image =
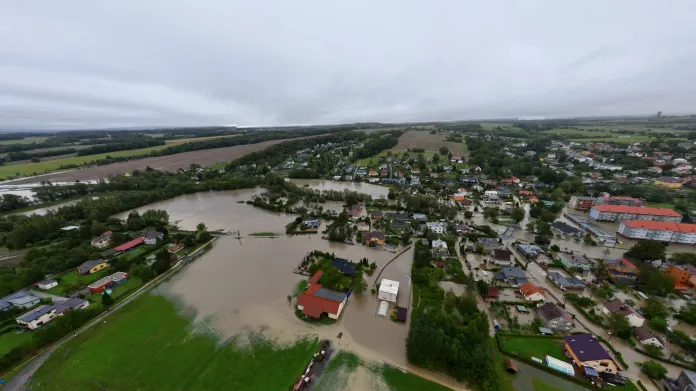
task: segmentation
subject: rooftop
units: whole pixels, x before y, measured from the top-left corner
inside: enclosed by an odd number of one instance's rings
[[[635,314],[637,316],[642,318],[642,316],[637,313],[633,308],[625,304],[619,299],[616,299],[611,301],[604,304],[604,307],[611,312],[620,315],[627,316]]]
[[[574,335],[563,337],[566,343],[581,362],[612,359],[609,354],[595,337],[591,334],[580,334],[578,335]]]
[[[593,209],[600,212],[615,213],[627,213],[643,215],[655,215],[662,216],[681,217],[681,215],[672,209],[662,208],[638,207],[634,206],[614,205],[608,205],[604,204],[593,207]]]
[[[630,228],[635,229],[643,229],[663,231],[667,231],[689,233],[696,233],[696,224],[675,223],[671,222],[663,222],[644,220],[629,220],[627,221],[623,221],[622,224]]]
[[[563,317],[570,320],[570,316],[568,315],[557,305],[554,303],[550,302],[538,307],[538,312],[541,317],[547,320],[551,320],[556,319],[560,317]]]
[[[379,290],[380,292],[384,292],[392,294],[396,294],[398,293],[399,283],[398,281],[389,280],[384,278],[380,284]]]
[[[53,305],[42,305],[20,316],[16,319],[27,323],[32,321],[56,309]]]
[[[520,286],[520,290],[523,295],[525,296],[529,296],[536,293],[539,293],[545,296],[545,293],[543,288],[537,286],[530,282],[526,282]]]
[[[125,251],[134,247],[142,243],[144,239],[142,236],[135,239],[118,246],[114,247],[113,249],[117,251]]]

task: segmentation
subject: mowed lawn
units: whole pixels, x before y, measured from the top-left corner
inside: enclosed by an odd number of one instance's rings
[[[162,145],[153,147],[131,150],[106,153],[84,156],[78,156],[61,159],[43,161],[35,163],[30,163],[0,166],[0,179],[12,176],[24,176],[44,173],[57,170],[62,166],[67,165],[80,165],[97,160],[104,159],[108,156],[115,157],[122,157],[147,154],[153,151],[158,151],[170,147],[170,145]]]
[[[4,355],[14,348],[23,344],[31,340],[32,336],[31,332],[16,333],[13,331],[0,334],[0,356]]]
[[[519,354],[526,357],[536,357],[543,360],[546,355],[562,360],[566,360],[563,351],[563,340],[554,338],[530,337],[520,337],[499,335],[501,344],[505,351]]]
[[[32,388],[45,391],[92,390],[138,390],[143,391],[192,390],[196,391],[235,390],[265,391],[270,390],[285,390],[297,379],[319,344],[316,339],[297,341],[294,345],[281,347],[261,338],[244,338],[245,342],[221,344],[215,336],[192,331],[192,320],[179,315],[174,305],[164,297],[145,294],[107,318],[106,323],[101,323],[58,349],[35,374],[31,383]]]
[[[61,296],[67,293],[71,293],[74,291],[81,289],[94,282],[115,272],[115,270],[109,267],[108,267],[93,274],[82,275],[75,270],[60,277],[58,281],[58,286],[44,291],[47,293]]]

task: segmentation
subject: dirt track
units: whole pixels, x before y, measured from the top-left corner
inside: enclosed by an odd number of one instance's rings
[[[91,180],[122,174],[138,169],[144,169],[148,166],[158,170],[171,171],[189,167],[193,163],[208,166],[221,162],[227,162],[245,155],[265,149],[270,146],[283,142],[305,138],[305,137],[265,141],[260,143],[205,150],[189,152],[159,157],[146,158],[101,166],[97,166],[66,172],[43,175],[38,177],[33,177],[12,181],[12,185],[20,184],[35,183],[46,180],[53,182],[67,182]]]

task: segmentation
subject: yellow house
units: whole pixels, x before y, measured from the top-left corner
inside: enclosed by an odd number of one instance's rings
[[[664,188],[675,189],[681,188],[683,186],[683,182],[680,178],[672,177],[661,177],[656,179],[655,178],[654,184],[655,186]]]
[[[77,267],[77,271],[81,274],[92,274],[97,272],[109,266],[107,260],[93,260],[91,261],[87,261]]]

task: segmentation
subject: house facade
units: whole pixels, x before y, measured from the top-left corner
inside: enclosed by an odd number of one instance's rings
[[[558,253],[558,259],[565,267],[569,269],[578,268],[587,271],[591,270],[591,264],[588,259],[581,255],[574,255],[563,253]]]
[[[589,213],[589,218],[596,221],[613,222],[620,222],[630,220],[645,220],[671,222],[678,223],[682,221],[682,216],[674,210],[665,208],[655,208],[615,205],[599,205],[592,208]]]
[[[112,233],[111,231],[107,231],[98,237],[93,238],[90,243],[92,247],[96,247],[102,249],[108,248],[112,242]]]
[[[44,290],[47,290],[52,288],[58,286],[58,282],[54,280],[43,280],[37,283],[37,287]]]
[[[128,277],[128,274],[124,272],[117,272],[113,274],[103,278],[91,284],[87,287],[90,293],[100,293],[109,288],[120,285],[126,282]]]
[[[592,334],[578,334],[564,337],[565,344],[564,348],[569,354],[574,364],[580,368],[586,366],[595,369],[598,373],[605,372],[616,374],[619,370],[618,366],[601,344]]]
[[[537,308],[537,312],[542,322],[542,326],[555,330],[569,332],[573,326],[572,316],[567,313],[556,304],[552,302],[549,302]]]
[[[622,302],[620,299],[618,299],[605,303],[601,311],[606,315],[612,314],[616,314],[626,317],[631,327],[641,327],[645,320],[642,315],[639,314],[631,307]]]
[[[153,231],[151,232],[147,232],[144,237],[144,242],[149,245],[156,245],[158,240],[163,240],[164,238],[164,234],[160,232]]]
[[[107,267],[109,263],[105,260],[90,260],[92,261],[87,261],[78,266],[77,269],[78,273],[83,274],[92,274],[97,272]]]
[[[664,340],[659,336],[650,330],[646,328],[641,326],[642,327],[637,327],[633,329],[633,335],[641,344],[646,345],[652,345],[656,346],[660,348],[664,348],[665,344]]]
[[[569,202],[570,206],[571,207],[576,210],[582,210],[580,211],[590,210],[594,206],[595,206],[597,202],[597,198],[593,197],[577,196],[572,196]]]
[[[689,244],[696,244],[696,224],[651,221],[643,220],[630,220],[621,222],[618,229],[617,233],[625,237],[633,239],[641,239],[654,240],[663,242]]]
[[[546,299],[545,293],[543,288],[537,286],[530,282],[526,282],[520,286],[520,292],[524,296],[525,300],[530,301],[542,301]]]
[[[16,318],[16,323],[30,330],[34,330],[51,321],[57,316],[55,308],[53,305],[42,305]]]

